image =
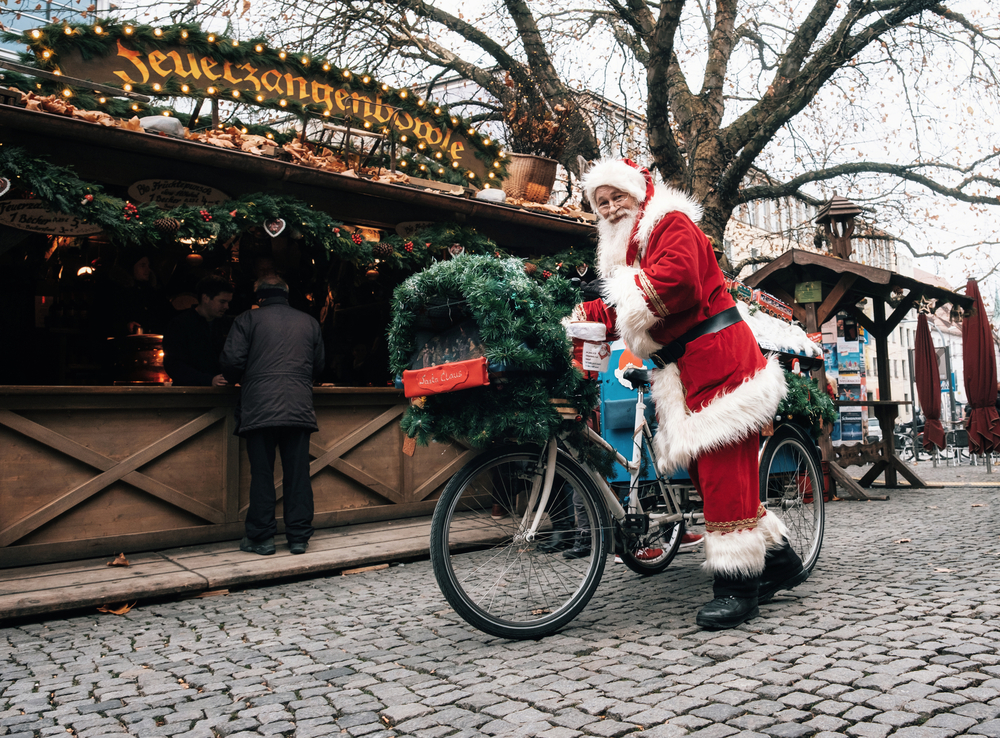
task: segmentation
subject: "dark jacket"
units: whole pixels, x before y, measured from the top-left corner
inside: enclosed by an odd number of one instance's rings
[[[237,431],[241,435],[260,428],[293,427],[318,431],[312,393],[313,380],[320,376],[324,368],[325,357],[320,326],[314,318],[289,306],[286,298],[274,297],[263,301],[258,309],[246,311],[236,318],[230,331],[221,356],[222,373],[229,382],[241,384],[240,407]]]
[[[213,378],[221,372],[219,359],[226,337],[227,319],[221,318],[207,322],[193,307],[180,312],[168,325],[163,336],[164,368],[176,386],[211,386]]]

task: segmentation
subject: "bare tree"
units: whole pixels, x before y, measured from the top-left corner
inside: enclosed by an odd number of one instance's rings
[[[690,191],[704,204],[703,230],[718,242],[734,209],[741,203],[798,193],[803,186],[832,182],[865,205],[891,204],[888,218],[932,223],[941,216],[920,195],[934,194],[937,203],[963,203],[979,210],[999,204],[998,151],[986,136],[1000,115],[1000,77],[995,66],[1000,50],[997,18],[981,3],[965,0],[946,6],[935,0],[591,0],[568,6],[560,0],[499,0],[461,5],[445,0],[269,0],[234,0],[190,0],[153,6],[178,21],[225,16],[236,31],[245,24],[299,48],[405,80],[427,80],[430,94],[441,74],[460,75],[486,93],[463,101],[475,119],[498,120],[514,106],[545,116],[562,109],[567,144],[559,159],[570,171],[577,172],[577,154],[592,160],[602,150],[579,93],[586,86],[609,97],[644,100],[650,162],[663,179]],[[753,166],[777,175],[765,184],[746,185]],[[923,245],[911,248],[918,256],[928,249]]]

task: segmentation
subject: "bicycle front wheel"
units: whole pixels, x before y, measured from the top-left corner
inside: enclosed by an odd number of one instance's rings
[[[824,482],[811,448],[797,434],[786,429],[779,429],[777,434],[767,441],[760,463],[760,496],[769,513],[776,514],[785,522],[789,533],[789,543],[802,560],[804,568],[809,572],[815,566],[821,547],[825,523]]]
[[[558,631],[583,610],[600,582],[609,549],[609,518],[600,493],[584,468],[561,450],[557,456],[552,490],[536,537],[526,535],[537,511],[528,507],[534,481],[545,472],[546,456],[545,448],[516,446],[484,453],[462,468],[447,484],[431,518],[430,555],[433,571],[444,596],[459,615],[476,628],[491,635],[513,639],[535,639]],[[569,538],[573,544],[572,549],[552,542]],[[563,532],[561,536],[552,536],[555,529]]]

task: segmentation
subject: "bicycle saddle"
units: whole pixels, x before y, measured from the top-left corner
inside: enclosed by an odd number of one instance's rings
[[[649,378],[649,373],[647,369],[631,366],[623,372],[623,378],[631,384],[634,389],[638,389],[640,386],[648,388],[650,383]]]

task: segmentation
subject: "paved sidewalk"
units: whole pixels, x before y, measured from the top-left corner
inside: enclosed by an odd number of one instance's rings
[[[61,613],[167,597],[188,597],[208,592],[335,573],[371,565],[410,560],[428,555],[429,517],[318,530],[306,555],[292,556],[279,539],[277,555],[264,557],[238,551],[238,541],[192,546],[128,555],[129,567],[107,567],[112,557],[0,570],[0,623],[21,617]],[[931,461],[922,461],[913,466],[925,481],[935,486],[1000,487],[1000,467],[988,474],[985,465],[946,466],[943,460],[935,469]],[[910,494],[907,487],[897,491],[876,487],[876,494]],[[848,469],[855,478],[861,478],[865,468]]]
[[[265,582],[284,581],[427,556],[430,518],[426,517],[317,530],[305,555],[291,555],[282,537],[276,538],[277,553],[268,557],[239,551],[239,540],[126,555],[129,566],[108,566],[114,556],[63,563],[0,569],[0,624],[12,618],[48,614],[129,603],[155,598],[190,596]]]
[[[444,602],[427,561],[347,576],[316,578],[201,599],[141,604],[123,616],[97,613],[0,629],[0,736],[23,738],[72,734],[78,738],[174,736],[180,738],[315,736],[454,738],[481,736],[696,738],[952,738],[956,736],[1000,736],[1000,544],[996,525],[1000,494],[992,486],[893,491],[888,501],[828,504],[823,553],[809,581],[762,607],[761,616],[734,630],[708,633],[696,627],[693,617],[712,589],[699,553],[679,556],[663,574],[646,579],[611,564],[594,599],[574,623],[542,641],[512,642],[486,636],[464,623]]]

